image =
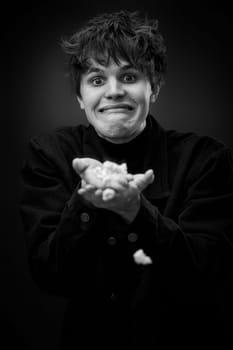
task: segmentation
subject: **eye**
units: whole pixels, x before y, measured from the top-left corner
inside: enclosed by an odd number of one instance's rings
[[[95,77],[91,79],[91,83],[95,86],[99,86],[103,85],[104,81],[104,78],[97,76],[99,77]]]
[[[123,81],[127,83],[134,83],[137,79],[136,75],[132,73],[128,73],[123,76]]]

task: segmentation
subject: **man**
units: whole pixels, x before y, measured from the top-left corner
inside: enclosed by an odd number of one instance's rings
[[[103,349],[119,349],[121,345],[133,349],[141,347],[184,346],[189,349],[192,343],[203,341],[208,345],[224,340],[224,315],[222,299],[227,300],[232,250],[233,165],[231,152],[223,143],[208,137],[200,137],[192,133],[183,133],[163,129],[150,113],[150,105],[156,101],[166,73],[166,49],[156,21],[141,17],[138,13],[120,12],[100,15],[88,22],[86,26],[63,43],[63,48],[70,58],[70,71],[79,104],[85,113],[90,126],[58,128],[54,132],[32,138],[29,148],[29,154],[22,172],[22,217],[28,244],[29,259],[32,276],[41,289],[53,294],[65,296],[70,302],[65,316],[62,343],[63,349],[87,349],[99,346]],[[120,172],[119,167],[124,170],[120,176],[110,176],[104,186],[95,185],[98,172],[104,170],[107,161]]]

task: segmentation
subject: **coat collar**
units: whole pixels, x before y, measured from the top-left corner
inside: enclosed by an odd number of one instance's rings
[[[149,143],[151,148],[146,156],[149,158],[147,162],[154,171],[155,178],[153,183],[145,189],[144,193],[148,199],[162,199],[167,198],[170,194],[170,190],[168,180],[168,164],[167,141],[167,134],[164,128],[157,122],[153,116],[149,115],[147,121],[149,132]]]

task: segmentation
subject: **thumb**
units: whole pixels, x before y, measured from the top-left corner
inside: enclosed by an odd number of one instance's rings
[[[136,174],[134,177],[134,181],[139,190],[139,191],[143,191],[146,187],[154,181],[154,173],[152,169],[148,169],[144,174]]]
[[[145,174],[145,180],[146,186],[150,184],[154,181],[155,175],[154,177],[154,173],[152,169],[150,169],[146,171]]]
[[[74,170],[80,175],[86,170],[89,165],[86,159],[84,158],[75,158],[74,160],[73,158],[72,165]]]

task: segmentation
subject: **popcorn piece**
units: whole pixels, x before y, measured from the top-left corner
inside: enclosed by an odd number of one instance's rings
[[[100,187],[103,188],[108,187],[111,183],[112,181],[121,179],[122,178],[126,178],[127,174],[128,175],[127,171],[127,167],[126,163],[124,163],[120,164],[120,165],[110,161],[107,161],[103,162],[102,166],[98,166],[93,169],[92,168],[93,174],[96,178],[96,182],[97,180],[100,184]],[[108,197],[109,193],[107,193]]]
[[[102,198],[105,202],[106,201],[113,199],[115,195],[115,193],[114,189],[108,188],[104,189],[103,192]]]
[[[152,259],[148,256],[146,255],[142,249],[140,249],[136,251],[133,255],[134,260],[136,264],[147,265],[152,264]]]

